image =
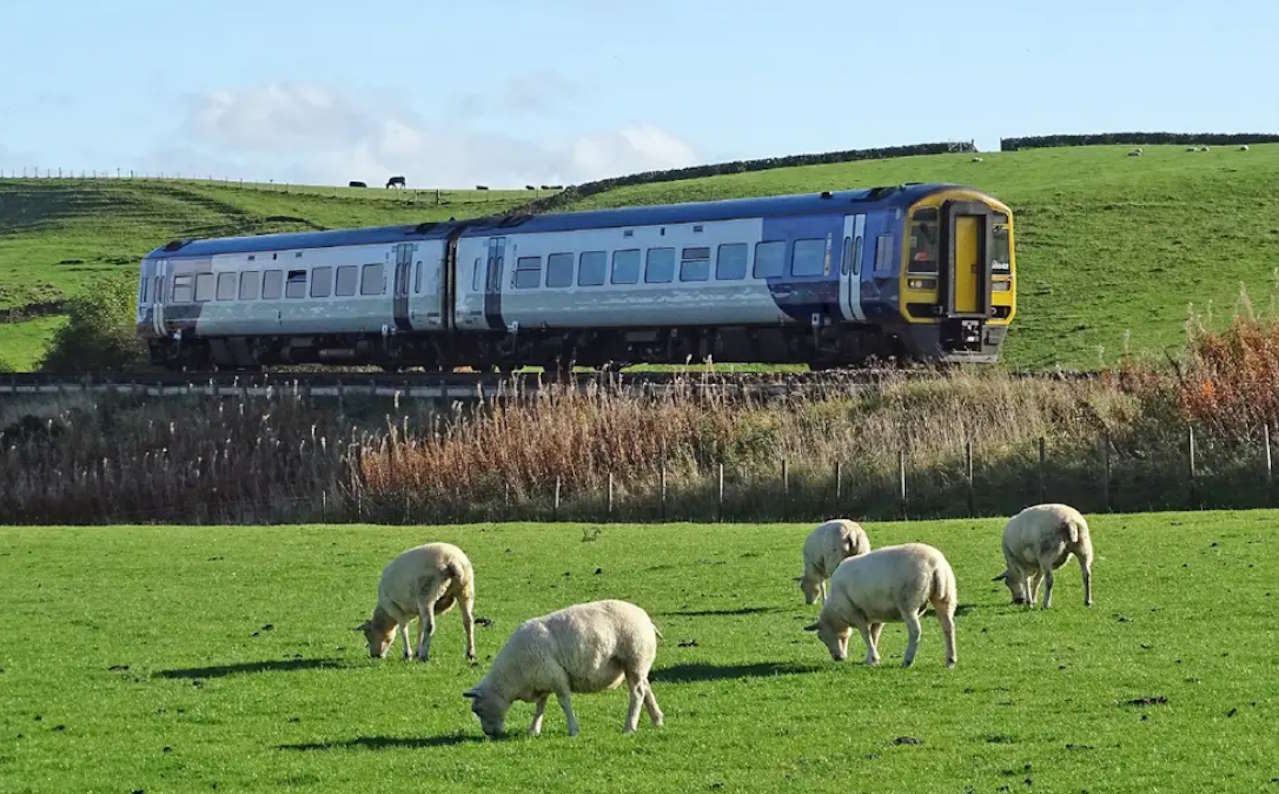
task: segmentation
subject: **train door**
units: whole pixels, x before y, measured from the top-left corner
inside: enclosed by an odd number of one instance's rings
[[[157,337],[164,337],[164,292],[167,285],[167,260],[162,259],[157,262],[150,286],[153,330]]]
[[[860,277],[862,253],[864,249],[865,223],[865,214],[845,215],[840,262],[840,303],[841,313],[845,321],[860,321],[865,319],[860,300]]]
[[[503,275],[506,238],[502,237],[491,237],[489,241],[485,286],[484,309],[485,315],[489,328],[493,330],[503,330],[504,326],[501,315],[501,293],[503,285]]]
[[[990,249],[988,237],[990,229],[988,209],[983,203],[955,202],[944,207],[948,242],[946,256],[948,261],[949,313],[953,316],[984,317],[990,304],[990,268],[987,253]]]
[[[411,330],[408,304],[410,277],[412,269],[412,258],[414,245],[410,243],[396,244],[395,251],[395,268],[393,284],[394,303],[393,307],[396,329],[405,331]]]

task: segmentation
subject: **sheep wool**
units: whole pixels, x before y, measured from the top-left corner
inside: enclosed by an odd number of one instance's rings
[[[1006,564],[1005,571],[995,577],[995,581],[1004,580],[1011,592],[1014,603],[1034,605],[1041,580],[1045,586],[1042,608],[1050,608],[1054,583],[1054,570],[1061,567],[1072,553],[1078,559],[1082,574],[1085,606],[1092,605],[1091,572],[1093,552],[1087,521],[1076,509],[1063,504],[1040,504],[1024,509],[1008,521],[1003,531],[1002,548]]]
[[[473,606],[475,597],[474,571],[468,558],[458,547],[445,543],[428,543],[404,551],[384,567],[378,586],[378,600],[371,619],[356,628],[364,633],[372,658],[384,658],[391,645],[398,626],[403,639],[403,658],[408,659],[412,656],[409,635],[409,624],[415,616],[419,619],[416,657],[422,661],[428,661],[430,642],[436,627],[435,617],[447,612],[455,602],[459,603],[465,638],[466,659],[475,659]]]
[[[827,595],[827,581],[844,559],[869,552],[871,548],[867,535],[857,523],[846,519],[833,519],[823,523],[810,533],[803,546],[803,574],[796,579],[808,605],[820,600],[823,604]]]

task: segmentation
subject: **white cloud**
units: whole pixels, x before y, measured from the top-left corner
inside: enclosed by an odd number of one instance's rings
[[[222,90],[196,98],[182,132],[192,143],[188,153],[194,170],[215,162],[254,170],[245,177],[270,177],[293,181],[341,183],[353,178],[375,183],[392,174],[405,174],[411,185],[457,187],[480,183],[505,187],[549,183],[574,183],[635,172],[686,166],[699,162],[694,148],[670,132],[645,122],[612,130],[582,134],[566,140],[534,140],[503,134],[467,130],[455,124],[431,125],[405,112],[387,112],[384,106],[365,102],[314,83],[276,83],[242,90]],[[573,90],[542,74],[511,82],[501,101],[506,113],[539,113],[553,106],[562,92]],[[187,147],[175,146],[164,154],[170,170],[181,170],[178,160]]]

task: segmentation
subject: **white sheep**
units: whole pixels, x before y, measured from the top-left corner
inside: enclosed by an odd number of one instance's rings
[[[372,658],[384,658],[394,640],[395,629],[399,627],[404,643],[403,659],[410,659],[409,623],[416,616],[419,620],[416,656],[422,661],[428,661],[430,640],[435,630],[435,616],[446,613],[456,600],[460,605],[461,618],[465,634],[467,660],[475,658],[473,607],[475,596],[474,572],[469,559],[458,547],[445,543],[428,543],[404,551],[384,567],[378,586],[378,602],[370,619],[355,629],[364,633]]]
[[[866,553],[872,549],[865,531],[855,522],[844,519],[834,519],[823,523],[811,532],[803,546],[803,575],[796,579],[808,605],[820,599],[824,603],[827,593],[827,580],[845,558]]]
[[[1063,565],[1073,552],[1079,563],[1082,573],[1085,606],[1092,605],[1091,572],[1093,553],[1087,521],[1076,509],[1063,504],[1041,504],[1024,509],[1008,521],[1003,531],[1002,546],[1007,568],[994,581],[1004,580],[1011,591],[1014,603],[1032,605],[1036,601],[1041,577],[1045,587],[1042,608],[1050,608],[1054,581],[1053,571]]]
[[[1138,157],[1143,155],[1143,149],[1140,147],[1136,147],[1128,152],[1128,157]]]
[[[858,628],[867,647],[866,665],[879,663],[878,640],[884,622],[901,621],[907,625],[908,641],[902,667],[910,667],[916,654],[920,633],[919,617],[931,603],[941,625],[948,668],[956,664],[954,613],[957,605],[956,581],[951,566],[939,550],[926,544],[911,543],[886,547],[847,559],[838,566],[830,581],[830,595],[823,606],[818,621],[806,627],[805,631],[816,631],[836,662],[847,658],[851,627]]]
[[[1187,152],[1197,152],[1201,150],[1197,145],[1187,146],[1185,150]]]
[[[463,696],[472,700],[471,710],[480,720],[484,733],[492,738],[503,733],[506,713],[515,700],[535,703],[534,718],[528,732],[532,735],[540,734],[547,698],[554,692],[567,720],[569,736],[576,736],[580,729],[571,707],[570,692],[595,693],[616,687],[626,678],[630,697],[624,729],[627,734],[636,731],[641,703],[656,726],[664,720],[648,680],[660,634],[643,608],[618,599],[578,604],[525,622],[513,633],[494,660],[488,674]]]
[[[971,158],[971,162],[974,163],[980,163],[984,162],[983,158],[979,156],[974,156],[976,157]]]
[[[1245,144],[1241,144],[1243,145],[1240,145],[1238,150],[1244,152],[1250,151],[1249,146],[1250,145]]]

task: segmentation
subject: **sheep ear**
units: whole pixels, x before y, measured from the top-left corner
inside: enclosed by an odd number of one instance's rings
[[[1007,580],[1008,576],[1008,572],[1009,571],[1005,570],[991,580],[992,581],[996,581]]]
[[[819,627],[819,623],[815,622],[803,627],[803,630],[807,632],[814,632],[818,631]]]

